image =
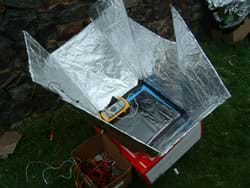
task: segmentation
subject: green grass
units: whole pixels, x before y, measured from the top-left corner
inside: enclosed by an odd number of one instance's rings
[[[250,187],[250,99],[250,41],[245,41],[236,45],[220,43],[208,43],[202,44],[206,52],[232,94],[232,98],[213,113],[204,121],[205,129],[205,133],[203,139],[197,144],[180,160],[167,172],[161,177],[157,181],[152,187],[187,188],[211,188],[215,187],[222,188],[245,188]],[[63,107],[51,113],[38,114],[24,121],[19,131],[24,135],[17,147],[15,153],[6,160],[0,160],[0,188],[34,188],[47,187],[74,188],[73,180],[55,179],[51,179],[59,174],[48,174],[49,185],[45,185],[41,177],[42,170],[46,166],[42,165],[31,165],[28,172],[30,182],[26,182],[25,173],[25,167],[31,161],[43,161],[53,165],[58,165],[63,161],[70,158],[70,153],[72,149],[94,133],[93,129],[89,128],[89,124],[84,118],[83,113],[68,105],[64,105]],[[146,185],[138,177],[134,177],[131,187],[142,187]],[[55,138],[53,142],[48,141],[51,127],[55,127]],[[173,168],[177,168],[181,174],[177,175],[173,171]],[[66,168],[63,172],[67,174]]]

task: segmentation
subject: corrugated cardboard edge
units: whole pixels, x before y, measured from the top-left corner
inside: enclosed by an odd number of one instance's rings
[[[228,42],[235,43],[241,41],[247,37],[250,32],[250,19],[248,18],[247,18],[242,25],[241,25],[235,30],[231,32],[227,33],[223,33],[222,31],[218,30],[212,30],[212,38],[217,41],[220,40],[222,40]]]
[[[22,135],[15,131],[7,131],[9,132],[5,132],[0,138],[0,155],[13,154],[18,143],[22,137]]]
[[[124,173],[119,176],[115,181],[104,187],[107,188],[111,188],[115,187],[120,188],[124,188],[128,186],[132,179],[132,167],[128,160],[123,156],[118,148],[112,142],[106,135],[102,134],[101,134],[90,138],[83,143],[79,145],[73,150],[71,154],[72,156],[76,161],[82,158],[83,157],[79,155],[88,155],[89,157],[93,157],[95,152],[91,150],[96,150],[107,149],[107,146],[111,156],[116,161],[118,157],[120,162],[122,161],[124,168],[123,166]],[[91,182],[89,183],[91,188],[93,187],[94,188],[95,187]],[[76,175],[78,172],[78,176],[80,172],[78,167],[75,168],[79,170],[77,170]],[[96,148],[94,143],[98,144]]]

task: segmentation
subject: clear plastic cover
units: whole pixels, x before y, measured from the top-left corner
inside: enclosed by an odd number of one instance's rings
[[[138,85],[139,80],[142,80],[176,105],[184,110],[188,117],[185,121],[181,120],[176,126],[172,126],[168,129],[162,129],[177,116],[166,119],[170,112],[154,102],[150,104],[151,108],[145,108],[148,101],[140,100],[141,111],[136,115],[140,116],[141,122],[147,122],[148,126],[134,127],[139,125],[130,122],[126,128],[106,123],[110,128],[125,134],[130,138],[161,154],[166,153],[172,145],[179,141],[196,123],[204,118],[227,99],[230,95],[213,67],[178,12],[172,7],[173,22],[177,39],[176,43],[163,38],[148,30],[128,17],[125,10],[122,0],[99,0],[90,11],[94,21],[70,41],[51,54],[42,48],[28,33],[24,32],[29,59],[30,72],[34,81],[58,94],[66,101],[100,119],[98,112],[110,104],[112,97],[122,96]],[[133,134],[130,130],[140,128],[139,134]],[[141,135],[145,135],[149,132],[149,136],[146,140]],[[130,121],[135,121],[139,119],[133,117]]]

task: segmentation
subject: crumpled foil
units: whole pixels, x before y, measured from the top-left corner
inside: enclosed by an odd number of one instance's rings
[[[228,28],[236,26],[239,24],[249,15],[250,11],[250,0],[207,0],[209,8],[209,9],[213,11],[213,14],[216,20],[221,28]]]
[[[93,22],[59,49],[50,54],[26,32],[24,32],[25,39],[29,61],[29,69],[33,81],[54,92],[60,95],[62,99],[83,110],[97,119],[103,122],[103,125],[119,132],[131,139],[161,154],[165,153],[177,142],[190,131],[195,124],[203,119],[226,100],[230,95],[214,68],[177,11],[172,7],[172,12],[175,31],[177,41],[175,42],[165,39],[150,31],[127,16],[122,0],[99,0],[93,7],[90,12],[93,19]],[[149,144],[109,123],[100,120],[99,111],[103,110],[110,102],[112,97],[122,96],[136,86],[139,79],[143,80],[160,92],[160,93],[185,110],[189,117],[189,120],[177,129],[165,133]],[[157,118],[151,127],[157,130]]]

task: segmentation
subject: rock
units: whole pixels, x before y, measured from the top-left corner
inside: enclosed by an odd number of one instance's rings
[[[8,159],[8,154],[1,154],[0,157],[1,160],[5,160]]]
[[[0,138],[0,155],[6,155],[13,154],[15,150],[17,145],[22,137],[22,135],[16,131],[7,131],[3,133]]]
[[[19,8],[23,9],[32,8],[38,8],[44,5],[46,1],[44,0],[5,0],[5,5],[12,8]]]
[[[150,5],[145,4],[141,4],[136,7],[130,8],[128,11],[128,15],[140,23],[142,23],[154,21],[153,11],[152,7],[148,6]]]
[[[191,8],[194,13],[197,12],[198,12],[202,11],[204,7],[203,6],[202,4],[197,2],[197,3],[192,5]]]
[[[46,48],[48,44],[48,41],[51,40],[56,40],[57,42],[58,38],[56,26],[56,23],[46,22],[48,23],[44,22],[40,22],[40,23],[37,29],[36,39],[42,46]]]
[[[0,89],[0,107],[5,107],[3,106],[6,101],[9,100],[10,100],[10,98],[6,90]],[[0,108],[0,109],[4,109],[2,108]]]
[[[61,0],[62,2],[62,4],[67,5],[71,4],[77,1],[75,0]]]
[[[26,48],[24,44],[24,41],[19,41],[21,42],[15,42],[15,45],[13,45],[13,48],[15,48],[15,53],[16,55],[14,60],[12,61],[14,65],[14,69],[19,71],[20,70],[21,70],[26,73],[28,73],[28,61]]]
[[[61,41],[57,41],[58,48],[65,44],[67,41],[65,40],[59,40]]]
[[[24,74],[22,70],[11,70],[9,75],[8,79],[4,80],[5,81],[1,84],[1,88],[6,89],[14,88],[15,87],[20,84],[20,83],[25,82],[27,76]]]
[[[0,15],[5,12],[5,6],[3,0],[0,0]]]
[[[3,38],[0,34],[0,70],[3,70],[4,69],[12,66],[11,61],[13,58],[15,54],[15,53],[12,47],[12,41],[11,41],[8,39],[4,37]]]
[[[0,71],[0,89],[4,89],[6,84],[6,80],[8,80],[11,74],[11,69],[10,68],[6,68],[6,69]]]
[[[41,8],[43,9],[47,9],[55,6],[59,4],[68,5],[77,1],[78,0],[46,0],[45,6]]]
[[[204,15],[203,16],[202,12],[193,12],[193,14],[191,16],[190,21],[194,22],[197,21],[201,20]]]
[[[12,99],[12,100],[23,101],[27,100],[31,95],[32,94],[32,90],[33,88],[31,84],[25,83],[21,85],[20,85],[9,90],[8,91],[9,94]]]
[[[125,7],[128,8],[134,7],[138,5],[141,1],[142,0],[124,0]]]
[[[9,115],[11,114],[6,112],[10,111],[11,107],[11,99],[8,94],[6,90],[0,89],[0,118],[1,120],[0,125],[1,127],[7,124],[8,124],[8,122],[12,119],[9,119]]]
[[[12,42],[8,39],[0,35],[0,47],[1,51],[5,49],[6,48],[11,48]]]
[[[84,18],[88,17],[87,11],[88,9],[88,5],[89,4],[81,2],[83,3],[73,3],[68,5],[60,4],[57,5],[47,10],[44,10],[40,12],[39,17],[39,21],[43,23],[46,23],[47,26],[53,24],[57,23],[58,24],[66,24],[84,19]]]
[[[50,9],[43,10],[39,10],[38,20],[39,24],[37,29],[37,33],[36,38],[42,46],[49,46],[48,41],[50,40],[54,40],[58,41],[60,40],[64,40],[63,35],[67,37],[69,37],[80,31],[82,27],[83,23],[76,23],[74,22],[79,22],[79,20],[86,20],[87,16],[87,11],[88,5],[85,3],[73,3],[66,5],[62,4],[58,4],[53,7],[50,7]],[[67,26],[71,24],[71,22],[73,27],[67,27],[65,30],[65,26]],[[58,34],[58,28],[60,27],[61,28],[59,32]]]
[[[148,26],[151,30],[155,32],[159,35],[163,37],[167,37],[169,32],[169,26],[165,19],[161,19],[163,20],[158,20],[148,24]]]
[[[6,36],[11,39],[15,41],[19,40],[23,40],[23,37],[22,30],[27,30],[33,34],[34,35],[34,29],[37,23],[37,18],[36,11],[34,10],[24,10],[8,9],[5,13],[3,19],[3,20],[0,24],[0,32],[1,32]]]
[[[79,22],[75,22],[68,24],[63,25],[59,25],[57,26],[58,34],[59,36],[65,39],[69,39],[70,38],[81,31],[83,28],[83,21],[77,21]]]
[[[91,22],[90,18],[89,17],[85,19],[82,21],[82,24],[83,28],[90,24]]]
[[[23,123],[23,121],[19,121],[14,123],[13,123],[10,128],[13,129],[15,129],[21,127],[21,126]]]
[[[47,8],[49,7],[52,7],[59,4],[68,5],[76,2],[78,0],[47,0],[47,4],[46,2]]]
[[[23,70],[27,72],[28,71],[27,67],[28,69],[28,62],[26,61],[21,60],[20,57],[16,57],[18,58],[15,58],[14,63],[14,69],[16,70],[20,69],[18,70]]]
[[[47,43],[47,47],[46,45],[47,49],[48,50],[52,50],[57,48],[58,47],[57,42],[56,40],[48,40]]]

